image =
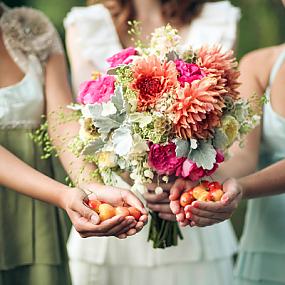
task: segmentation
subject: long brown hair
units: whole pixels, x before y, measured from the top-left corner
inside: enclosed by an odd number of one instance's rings
[[[193,19],[199,15],[202,9],[205,2],[212,2],[208,0],[159,0],[161,5],[162,11],[162,15],[166,22],[171,24],[177,27],[185,25],[190,24]],[[124,34],[128,31],[128,21],[136,20],[136,15],[134,5],[132,0],[87,0],[87,5],[91,5],[99,3],[103,4],[107,8],[108,8],[113,18],[113,20],[120,38]]]

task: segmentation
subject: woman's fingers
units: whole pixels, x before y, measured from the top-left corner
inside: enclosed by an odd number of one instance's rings
[[[186,180],[180,178],[178,179],[177,179],[173,185],[170,190],[170,194],[169,199],[173,201],[179,199],[182,192],[186,190]]]
[[[169,203],[161,204],[157,204],[149,203],[147,204],[150,209],[155,212],[165,213],[172,214],[172,212],[170,208]]]
[[[200,217],[193,215],[192,214],[190,225],[193,226],[205,227],[206,226],[213,225],[213,224],[221,222],[221,221],[216,219],[210,218],[212,219],[208,218]]]
[[[151,183],[146,185],[147,189],[151,191],[156,191],[154,190],[158,187],[161,187],[162,188],[164,192],[169,192],[171,188],[173,185],[173,183],[158,183],[160,184],[155,183]]]
[[[175,213],[175,215],[178,214],[180,212],[181,208],[179,200],[173,200],[175,201],[170,201],[170,208],[174,215]]]
[[[144,196],[145,200],[149,203],[158,203],[163,201],[167,199],[168,199],[169,193],[164,192],[159,194],[157,194],[153,193],[155,192],[151,193],[148,192],[144,194]]]
[[[188,219],[192,219],[193,214],[194,215],[198,217],[200,217],[214,219],[222,221],[229,218],[231,213],[227,212],[218,213],[206,211],[196,208],[192,206],[191,205],[188,209],[187,207],[187,212],[185,209],[186,214],[186,218]]]
[[[171,214],[163,213],[159,213],[159,217],[164,220],[172,221],[176,221],[176,219],[175,215]]]

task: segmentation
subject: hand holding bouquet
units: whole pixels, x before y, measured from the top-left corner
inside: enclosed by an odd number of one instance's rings
[[[82,83],[79,93],[78,104],[72,107],[81,113],[80,123],[81,127],[75,149],[77,153],[85,156],[86,160],[96,164],[102,180],[107,185],[117,185],[122,182],[118,174],[127,171],[133,181],[132,190],[145,193],[148,183],[158,183],[155,193],[160,193],[164,190],[159,186],[160,181],[168,182],[170,178],[182,177],[194,181],[213,174],[227,154],[227,150],[235,141],[239,140],[258,123],[259,118],[252,103],[240,99],[237,89],[239,85],[238,78],[237,64],[232,51],[223,52],[219,46],[201,48],[195,51],[190,47],[182,49],[177,31],[168,25],[153,32],[149,47],[128,48],[108,59],[110,67],[106,74],[94,74],[93,79]],[[177,237],[181,235],[177,224],[161,220],[153,212],[149,238],[154,242],[154,247],[162,248],[177,244]]]

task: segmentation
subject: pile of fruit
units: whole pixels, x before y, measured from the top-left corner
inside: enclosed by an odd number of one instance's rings
[[[220,201],[224,193],[222,189],[222,185],[218,182],[200,181],[202,182],[198,185],[186,191],[181,195],[180,200],[180,205],[183,207],[190,205],[195,201],[202,201],[207,202],[211,201],[215,202]]]
[[[113,217],[118,215],[126,217],[127,216],[132,216],[138,221],[142,215],[140,211],[136,208],[131,206],[127,207],[122,206],[114,207],[112,205],[93,199],[95,200],[90,200],[86,201],[87,205],[94,211],[98,214],[100,220],[98,220],[98,224]]]

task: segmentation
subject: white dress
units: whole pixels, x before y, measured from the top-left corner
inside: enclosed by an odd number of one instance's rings
[[[172,285],[176,284],[183,285],[189,284],[202,285],[232,285],[232,257],[237,248],[235,236],[230,222],[228,221],[206,228],[183,228],[184,241],[180,241],[178,246],[165,249],[153,249],[151,243],[147,243],[148,226],[140,233],[125,240],[119,240],[115,238],[96,238],[82,239],[73,228],[69,239],[68,248],[70,259],[71,272],[74,285],[129,285],[133,284],[140,285],[152,285],[157,284]],[[90,73],[95,70],[104,71],[107,67],[105,59],[118,51],[122,48],[110,15],[107,9],[99,4],[88,7],[77,7],[72,9],[65,19],[64,24],[67,31],[67,47],[71,64],[73,86],[75,91],[83,80],[90,78]],[[236,28],[240,15],[239,10],[226,1],[214,3],[206,3],[200,16],[191,23],[185,43],[198,47],[205,43],[209,44],[220,43],[226,49],[233,47],[236,36]]]

